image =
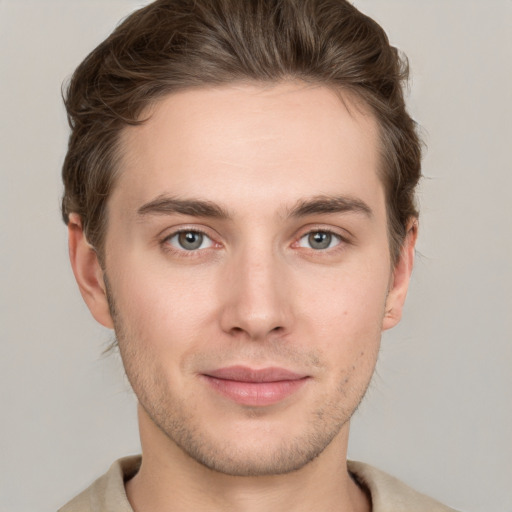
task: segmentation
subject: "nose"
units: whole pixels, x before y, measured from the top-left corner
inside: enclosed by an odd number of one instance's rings
[[[253,340],[264,340],[273,336],[282,336],[290,331],[293,318],[291,292],[288,286],[287,279],[286,264],[270,251],[246,252],[233,259],[226,271],[225,278],[221,284],[223,299],[223,309],[221,313],[221,328],[232,336],[243,337]]]

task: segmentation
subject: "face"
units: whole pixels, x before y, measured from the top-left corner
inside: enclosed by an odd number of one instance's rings
[[[109,201],[105,267],[111,306],[110,317],[101,286],[81,291],[97,319],[106,325],[114,324],[126,372],[144,412],[145,420],[164,433],[165,440],[206,466],[234,476],[285,473],[300,468],[346,436],[348,422],[366,390],[375,365],[382,331],[397,322],[407,286],[412,249],[405,251],[394,272],[391,266],[384,192],[379,177],[378,130],[374,118],[345,94],[343,100],[329,89],[284,82],[275,86],[245,85],[190,90],[166,97],[155,106],[147,123],[126,129],[122,135],[123,155],[119,179]],[[98,266],[88,274],[103,280]],[[80,281],[80,263],[73,265]]]

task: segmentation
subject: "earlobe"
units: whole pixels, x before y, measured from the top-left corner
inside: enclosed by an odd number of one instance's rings
[[[68,243],[70,260],[74,275],[80,290],[82,296],[93,316],[99,323],[108,328],[113,328],[113,322],[110,313],[106,289],[103,277],[103,271],[99,262],[97,254],[93,247],[87,241],[83,230],[80,215],[73,213],[69,215],[68,230]]]
[[[399,258],[395,266],[388,294],[386,301],[386,305],[382,328],[384,330],[390,329],[400,322],[406,297],[414,262],[415,248],[418,232],[418,223],[416,218],[409,220],[406,237],[402,245]]]

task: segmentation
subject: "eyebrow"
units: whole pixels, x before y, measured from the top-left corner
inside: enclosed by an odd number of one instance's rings
[[[142,217],[149,215],[168,215],[174,213],[198,217],[222,219],[229,219],[230,215],[228,211],[214,202],[198,199],[183,199],[162,195],[139,207],[137,214]],[[299,200],[292,209],[287,210],[286,217],[303,217],[316,214],[355,213],[361,213],[370,218],[374,215],[371,208],[362,200],[348,196],[330,196],[323,195]]]
[[[352,213],[361,213],[370,218],[374,216],[370,207],[362,200],[348,196],[326,196],[322,195],[313,197],[308,199],[300,200],[289,212],[289,217],[300,217],[317,214]]]
[[[156,215],[166,215],[176,213],[185,215],[223,219],[229,218],[228,212],[218,205],[210,201],[195,199],[182,199],[166,196],[160,196],[140,207],[137,211],[139,216]]]

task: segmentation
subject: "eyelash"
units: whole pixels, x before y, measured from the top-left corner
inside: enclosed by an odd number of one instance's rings
[[[195,228],[181,228],[171,233],[164,237],[160,244],[165,251],[172,253],[181,257],[199,257],[204,250],[222,246],[217,242],[207,233],[203,229]],[[310,228],[295,239],[291,246],[295,248],[301,248],[317,255],[325,255],[335,253],[344,249],[345,245],[350,244],[350,240],[331,229],[319,227]],[[210,240],[211,245],[207,247],[188,250],[184,248],[178,248],[171,245],[170,240],[184,233],[191,233],[198,234]],[[315,249],[311,247],[303,247],[299,245],[302,240],[307,237],[320,232],[336,239],[337,243],[334,246],[321,249]]]
[[[312,253],[319,256],[326,256],[335,254],[345,249],[347,245],[351,243],[347,237],[334,230],[320,226],[313,226],[315,227],[310,227],[300,235],[292,245],[292,246],[302,248],[311,254]],[[299,245],[302,240],[312,235],[321,233],[328,235],[337,241],[334,246],[321,249],[315,249],[311,247],[302,247]]]
[[[200,252],[213,247],[218,244],[214,241],[212,237],[203,230],[196,228],[183,228],[178,230],[177,230],[164,237],[160,244],[166,253],[167,252],[172,253],[181,257],[196,257],[200,255]],[[206,238],[210,240],[211,246],[204,248],[200,248],[188,250],[184,248],[178,248],[173,246],[170,242],[173,238],[177,237],[181,234],[185,234],[186,233],[199,234]]]

